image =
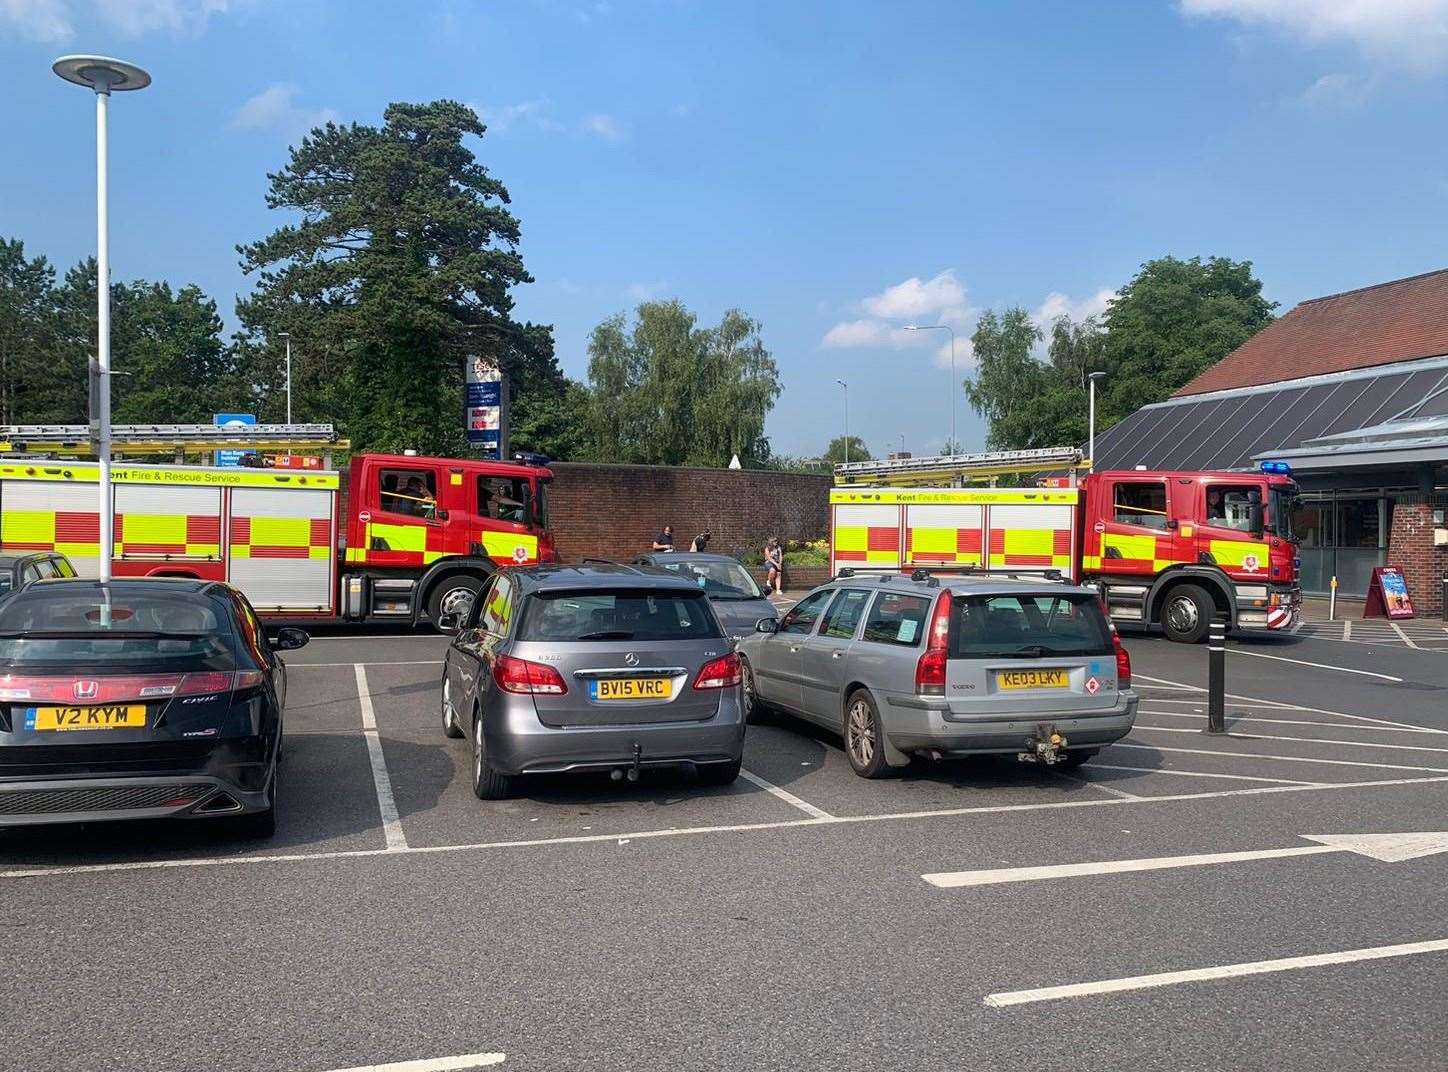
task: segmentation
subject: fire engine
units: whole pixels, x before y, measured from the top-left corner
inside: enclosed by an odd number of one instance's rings
[[[832,572],[844,568],[885,571],[939,568],[1048,575],[1097,586],[1114,621],[1160,625],[1170,640],[1201,641],[1213,616],[1224,616],[1236,627],[1281,630],[1295,626],[1300,602],[1299,564],[1290,522],[1297,490],[1285,463],[1265,462],[1260,473],[1132,470],[1090,472],[1078,478],[1082,452],[1067,447],[839,464],[830,498]],[[1012,474],[1065,470],[1070,476],[1041,480],[1041,486],[1010,488],[965,485]]]
[[[177,576],[228,581],[245,593],[259,614],[271,618],[417,623],[465,613],[487,577],[501,564],[533,564],[557,560],[553,539],[546,526],[546,488],[553,478],[543,459],[528,457],[520,464],[412,455],[357,454],[343,472],[330,468],[330,451],[345,447],[328,425],[263,425],[227,430],[204,425],[116,426],[113,430],[112,548],[99,546],[98,463],[81,459],[89,450],[85,426],[24,426],[0,428],[0,549],[53,550],[66,554],[81,576],[97,576],[101,553],[111,554],[113,576]],[[325,452],[328,467],[314,470],[280,456],[275,467],[131,464],[125,457],[259,448]]]

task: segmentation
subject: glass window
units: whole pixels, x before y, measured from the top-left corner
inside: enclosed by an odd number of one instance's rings
[[[1381,539],[1382,533],[1381,526],[1380,499],[1376,498],[1339,499],[1337,503],[1338,511],[1338,547],[1351,547],[1377,548],[1383,545]]]
[[[191,595],[146,593],[114,594],[103,601],[95,588],[59,586],[27,589],[0,605],[0,668],[22,667],[71,668],[77,665],[156,672],[171,670],[235,669],[231,617],[209,598]]]
[[[870,593],[864,590],[844,590],[833,602],[825,616],[820,635],[840,639],[848,639],[852,638],[864,611]]]
[[[497,576],[495,580],[480,596],[475,602],[481,605],[481,614],[478,620],[479,627],[486,631],[500,636],[507,634],[513,616],[514,585],[511,579],[506,576]]]
[[[1115,485],[1114,496],[1114,520],[1118,523],[1164,530],[1166,526],[1166,490],[1164,482],[1120,482]]]
[[[1300,546],[1305,549],[1322,548],[1334,546],[1334,540],[1332,526],[1332,507],[1330,501],[1299,501],[1292,513],[1291,530],[1300,538]]]
[[[41,579],[50,576],[48,569],[43,575],[41,571],[41,563],[37,562],[29,562],[22,567],[20,583],[23,586]]]
[[[698,584],[711,598],[725,601],[758,599],[764,597],[754,580],[743,566],[731,560],[708,560],[692,559],[686,556],[671,555],[667,558],[660,556],[658,566]]]
[[[964,596],[953,599],[950,634],[950,657],[957,658],[1064,655],[1112,655],[1113,650],[1108,627],[1096,596],[1080,594],[1014,594],[990,596]]]
[[[531,524],[533,520],[531,488],[530,482],[524,478],[489,476],[484,475],[477,478],[478,516],[522,524]]]
[[[77,576],[76,572],[68,560],[62,557],[58,557],[51,560],[54,572],[54,576],[60,578],[72,578]]]
[[[394,513],[430,519],[436,516],[436,482],[434,473],[427,469],[388,468],[379,470],[379,508]]]
[[[623,640],[648,641],[721,638],[722,633],[703,593],[668,591],[622,591],[562,593],[541,593],[530,599],[519,640],[561,642]]]
[[[827,602],[834,592],[831,588],[813,593],[797,604],[786,614],[778,629],[778,633],[799,634],[807,634],[812,632]]]
[[[1261,490],[1255,486],[1233,485],[1209,485],[1206,492],[1206,508],[1205,523],[1211,526],[1246,532],[1251,532],[1251,508],[1254,502],[1260,502]]]
[[[880,592],[877,597],[867,619],[862,640],[913,647],[918,645],[925,631],[925,623],[931,602],[926,597],[886,592]]]

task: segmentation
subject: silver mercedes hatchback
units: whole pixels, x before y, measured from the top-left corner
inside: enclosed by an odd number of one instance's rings
[[[1130,732],[1139,702],[1130,687],[1130,660],[1091,589],[1044,580],[985,575],[938,576],[933,573],[857,575],[847,572],[801,599],[782,620],[765,619],[739,644],[746,701],[750,710],[780,709],[841,733],[850,764],[861,777],[876,778],[908,764],[912,755],[937,759],[978,753],[1015,753],[1019,758],[1072,767]]]
[[[581,565],[502,569],[488,580],[448,648],[442,682],[441,715],[445,734],[472,740],[474,791],[481,799],[502,799],[514,794],[520,775],[608,769],[615,779],[636,780],[644,767],[691,767],[703,785],[729,785],[739,776],[745,730],[739,661],[702,588],[679,577],[616,563],[595,562]]]

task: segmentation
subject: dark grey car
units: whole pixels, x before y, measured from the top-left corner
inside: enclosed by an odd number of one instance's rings
[[[699,585],[713,602],[715,611],[727,635],[737,640],[754,632],[759,619],[777,616],[777,609],[763,593],[744,565],[734,558],[721,554],[690,552],[657,552],[635,558],[635,564],[652,566],[667,571]]]
[[[725,785],[739,777],[745,728],[739,660],[699,585],[666,573],[610,563],[500,570],[487,582],[448,649],[444,669],[441,704],[444,733],[472,739],[474,792],[482,799],[503,799],[513,793],[517,776],[548,772],[610,770],[616,778],[636,779],[642,767],[691,766],[704,784]]]
[[[1131,731],[1138,699],[1130,687],[1130,662],[1093,589],[1058,583],[991,576],[842,576],[804,597],[779,623],[768,622],[740,643],[747,705],[785,710],[841,733],[855,773],[873,778],[907,764],[912,754],[935,758],[980,753],[1005,753],[1073,767]]]

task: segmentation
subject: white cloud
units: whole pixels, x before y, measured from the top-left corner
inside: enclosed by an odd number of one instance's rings
[[[0,26],[7,26],[23,39],[45,43],[58,43],[71,38],[73,31],[67,4],[62,0],[0,0]]]
[[[1337,73],[1321,76],[1299,96],[1298,102],[1309,107],[1336,110],[1350,110],[1362,107],[1371,96],[1376,86],[1376,79],[1364,75],[1345,73]]]
[[[1179,10],[1186,16],[1229,19],[1248,26],[1262,26],[1293,36],[1311,46],[1350,45],[1377,67],[1409,70],[1421,74],[1434,73],[1448,65],[1448,0],[1179,0]]]
[[[550,133],[565,130],[564,125],[551,115],[551,100],[545,96],[536,99],[512,104],[494,106],[488,105],[474,105],[473,109],[493,134],[503,134],[515,127],[529,126]]]
[[[298,107],[295,102],[296,90],[294,86],[277,83],[256,94],[243,103],[232,116],[229,125],[234,130],[279,130],[289,137],[298,137],[307,133],[314,127],[337,121],[338,114],[331,108],[310,109]]]
[[[585,117],[580,124],[580,128],[583,132],[593,135],[610,142],[618,142],[624,139],[626,134],[619,122],[612,116],[602,113],[595,113]]]
[[[974,315],[968,301],[966,287],[957,279],[954,269],[947,269],[928,279],[912,277],[861,300],[856,308],[868,316],[837,322],[822,338],[822,347],[829,349],[885,348],[897,350],[933,345],[939,333],[907,330],[906,323],[950,327],[957,332],[957,365],[968,348],[960,337],[969,334],[968,326]],[[949,338],[936,352],[936,362],[948,367],[950,362]]]
[[[175,34],[199,33],[205,29],[211,17],[232,10],[236,0],[0,0],[0,30],[8,28],[24,39],[48,43],[60,43],[74,37],[76,22],[86,23],[99,22],[122,37],[138,38],[159,30]]]
[[[1073,321],[1081,321],[1088,317],[1099,317],[1116,297],[1116,291],[1104,288],[1084,298],[1074,299],[1059,291],[1050,292],[1032,314],[1033,321],[1039,326],[1047,327],[1062,315],[1067,316]]]
[[[648,281],[634,282],[626,288],[625,295],[628,299],[639,302],[656,300],[664,295],[670,289],[670,284],[664,280]]]
[[[953,269],[947,269],[928,280],[912,277],[862,301],[861,308],[873,317],[888,319],[921,320],[936,318],[942,321],[964,319],[969,311],[965,288],[958,280]]]

